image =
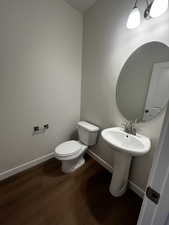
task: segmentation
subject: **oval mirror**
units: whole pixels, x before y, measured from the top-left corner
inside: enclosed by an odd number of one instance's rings
[[[164,109],[168,102],[169,98],[169,48],[165,44],[158,42],[150,42],[138,48],[128,59],[121,70],[117,84],[116,93],[117,104],[122,115],[128,120],[136,121],[136,119],[139,121],[147,121],[152,119],[155,117]]]

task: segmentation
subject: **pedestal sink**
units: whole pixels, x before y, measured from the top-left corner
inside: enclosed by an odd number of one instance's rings
[[[123,128],[119,127],[115,127],[113,128],[108,128],[103,130],[101,134],[106,143],[112,148],[112,151],[118,151],[119,153],[117,156],[117,160],[115,160],[113,173],[112,176],[110,187],[110,191],[112,195],[116,197],[120,196],[124,194],[127,188],[128,179],[131,162],[132,157],[135,156],[141,156],[149,152],[151,147],[151,140],[143,135],[137,133],[136,135],[129,134],[125,132]]]

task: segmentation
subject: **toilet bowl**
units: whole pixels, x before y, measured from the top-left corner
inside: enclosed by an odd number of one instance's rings
[[[85,163],[84,155],[89,146],[95,145],[96,144],[97,136],[99,129],[99,128],[94,125],[84,121],[80,121],[78,124],[78,129],[79,141],[72,140],[65,142],[61,144],[55,148],[55,157],[62,162],[62,171],[65,173],[70,173],[74,171],[80,167]]]
[[[74,171],[78,168],[82,166],[85,162],[83,156],[88,147],[85,145],[84,145],[78,141],[77,141],[71,140],[73,141],[68,141],[61,144],[55,149],[55,156],[57,159],[62,161],[62,171],[65,173],[69,173]]]

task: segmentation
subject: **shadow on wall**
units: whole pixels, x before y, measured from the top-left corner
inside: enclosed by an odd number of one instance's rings
[[[169,214],[168,217],[166,221],[165,225],[169,225]]]

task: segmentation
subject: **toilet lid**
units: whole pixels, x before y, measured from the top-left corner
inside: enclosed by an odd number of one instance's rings
[[[55,152],[58,155],[65,156],[72,155],[79,152],[81,150],[82,146],[79,142],[75,141],[67,141],[69,142],[65,142],[56,147]]]

